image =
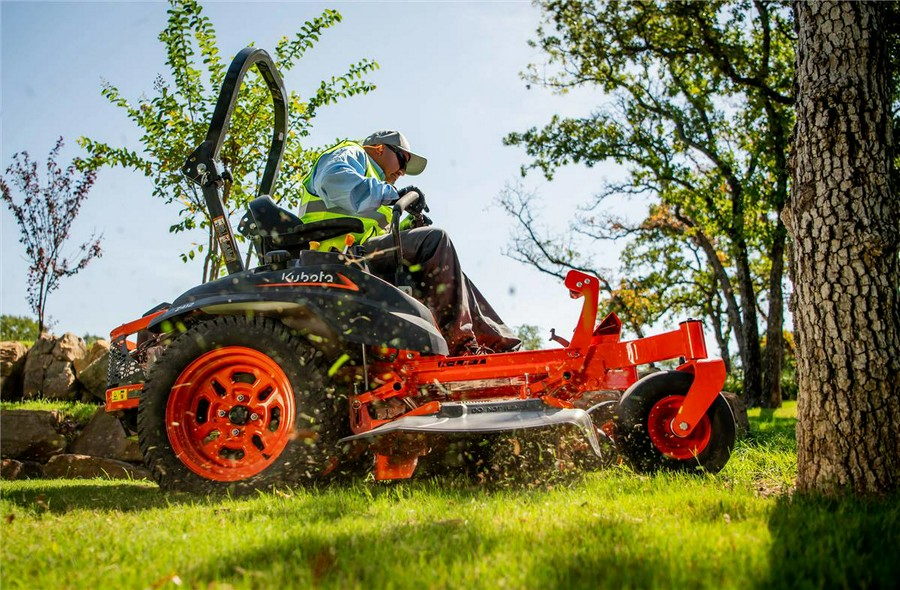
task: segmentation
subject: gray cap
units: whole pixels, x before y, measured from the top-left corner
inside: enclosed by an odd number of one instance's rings
[[[427,159],[412,152],[408,141],[403,134],[395,130],[381,130],[374,133],[369,136],[364,140],[363,145],[368,146],[372,146],[382,144],[398,147],[409,154],[410,158],[406,166],[405,174],[410,175],[417,175],[423,172],[427,164]]]

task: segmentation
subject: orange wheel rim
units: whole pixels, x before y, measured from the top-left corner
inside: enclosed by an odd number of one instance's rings
[[[676,436],[672,429],[673,422],[685,398],[679,395],[672,395],[659,400],[653,407],[648,416],[647,426],[649,435],[654,445],[665,455],[677,460],[688,460],[694,458],[706,448],[709,442],[711,434],[710,422],[708,417],[704,415],[692,432],[684,437]]]
[[[204,478],[217,481],[235,481],[252,477],[269,467],[280,455],[291,438],[296,411],[292,387],[285,373],[275,361],[267,355],[251,348],[234,346],[207,352],[190,363],[181,373],[172,388],[166,406],[166,431],[175,454],[187,468]]]

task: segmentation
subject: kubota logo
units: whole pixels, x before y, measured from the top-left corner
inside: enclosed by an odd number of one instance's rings
[[[305,272],[286,272],[282,274],[282,281],[288,283],[315,283],[334,282],[334,276],[331,274],[327,274],[323,271],[318,273],[308,274]]]
[[[315,273],[309,273],[301,271],[288,271],[282,273],[280,282],[272,283],[265,283],[258,285],[261,288],[273,287],[277,288],[282,287],[320,287],[342,289],[353,291],[359,291],[359,287],[341,273],[337,273],[333,274],[322,271]]]

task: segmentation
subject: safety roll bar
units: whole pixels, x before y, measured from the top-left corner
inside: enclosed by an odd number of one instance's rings
[[[228,69],[219,96],[205,140],[191,153],[182,169],[187,179],[200,187],[204,196],[213,226],[214,235],[225,260],[228,274],[244,271],[244,267],[223,200],[222,191],[225,179],[218,172],[216,163],[229,126],[231,117],[244,76],[254,64],[270,90],[273,102],[275,125],[267,162],[259,190],[259,196],[270,195],[278,175],[284,151],[287,134],[287,105],[284,84],[272,59],[267,52],[258,48],[246,47],[237,54]]]

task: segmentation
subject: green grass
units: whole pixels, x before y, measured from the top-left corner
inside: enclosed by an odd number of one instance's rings
[[[87,424],[96,412],[102,406],[97,404],[91,404],[79,402],[68,402],[52,400],[38,399],[30,400],[12,402],[8,401],[0,401],[0,409],[5,410],[35,410],[58,411],[61,416],[64,420],[72,420],[81,425]]]
[[[165,495],[149,483],[93,480],[3,482],[0,486],[2,588],[284,588],[749,588],[890,587],[900,572],[893,550],[900,545],[900,503],[897,498],[876,502],[815,500],[788,495],[795,474],[792,405],[767,416],[752,414],[753,438],[740,442],[728,467],[717,476],[658,475],[638,476],[621,467],[592,473],[536,489],[483,487],[459,478],[445,477],[387,485],[362,482],[313,490],[286,490],[240,499]]]

